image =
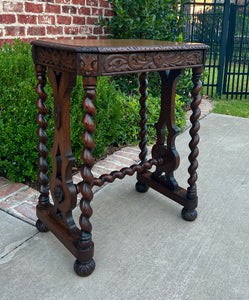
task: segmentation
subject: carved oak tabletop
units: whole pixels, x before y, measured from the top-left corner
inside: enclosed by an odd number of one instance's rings
[[[208,48],[206,45],[194,43],[183,43],[144,40],[77,40],[73,41],[59,40],[52,43],[49,41],[35,41],[31,44],[37,47],[35,55],[37,64],[40,62],[46,65],[60,69],[75,72],[80,75],[95,76],[119,74],[166,69],[174,69],[180,67],[196,66],[204,63],[204,59],[203,50]]]
[[[32,53],[38,82],[36,89],[38,96],[36,103],[38,111],[37,119],[38,129],[39,173],[40,191],[39,202],[37,206],[37,228],[43,232],[51,230],[76,258],[74,269],[79,276],[89,276],[93,271],[96,265],[93,259],[94,247],[92,239],[90,218],[92,214],[91,202],[93,198],[92,189],[94,185],[100,186],[107,182],[112,182],[116,179],[123,179],[126,175],[130,176],[137,172],[136,191],[145,193],[149,187],[154,189],[183,206],[182,217],[188,221],[193,221],[197,216],[196,208],[198,199],[196,186],[197,176],[198,137],[200,111],[198,107],[201,101],[200,92],[202,85],[200,80],[204,66],[207,46],[203,44],[191,43],[183,43],[143,40],[40,40],[32,42]],[[95,145],[93,137],[96,128],[94,121],[96,110],[94,103],[96,96],[97,77],[101,76],[134,73],[142,73],[139,77],[140,85],[139,89],[141,96],[139,101],[141,106],[140,115],[140,163],[94,178],[91,170],[94,164],[94,159],[92,155]],[[187,190],[179,186],[174,176],[174,171],[178,168],[180,159],[174,143],[179,130],[175,124],[175,95],[177,80],[186,68],[192,68],[193,75],[192,79],[194,86],[191,91],[192,97],[191,109],[192,109],[190,134],[189,175]],[[76,83],[76,75],[81,75],[86,96],[83,100],[84,115],[82,121],[85,128],[82,137],[84,148],[82,152],[83,166],[81,170],[82,180],[78,185],[73,183],[72,170],[75,160],[71,149],[70,132],[70,98],[71,92]],[[161,109],[158,121],[155,125],[157,134],[156,142],[152,149],[152,159],[147,160],[147,124],[147,72],[158,71],[161,78]],[[47,96],[44,90],[46,82],[46,70],[53,89],[54,101],[54,143],[51,151],[53,162],[53,173],[50,180],[47,175],[48,169],[47,159],[49,152],[46,145],[48,140],[46,132],[48,124],[46,119],[47,111],[45,104]],[[72,216],[72,211],[76,206],[78,193],[82,195],[80,202],[81,215],[79,220],[80,228],[77,227]],[[54,204],[50,204],[48,182]],[[153,173],[149,171],[153,165],[157,167]],[[165,133],[167,128],[167,137]]]

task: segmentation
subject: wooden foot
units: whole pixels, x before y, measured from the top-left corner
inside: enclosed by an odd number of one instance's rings
[[[78,276],[85,277],[89,276],[94,270],[95,268],[95,262],[92,258],[88,263],[82,263],[78,260],[75,261],[74,266],[74,270]]]
[[[135,186],[137,192],[144,193],[148,191],[149,188],[150,187],[140,181],[138,181]]]
[[[184,207],[182,210],[181,214],[183,219],[187,221],[194,221],[197,217],[197,213],[196,209],[188,209]]]
[[[36,226],[40,233],[41,232],[48,232],[49,230],[42,222],[39,218],[36,223]]]

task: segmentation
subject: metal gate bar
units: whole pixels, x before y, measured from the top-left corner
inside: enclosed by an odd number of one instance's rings
[[[203,84],[205,93],[211,96],[216,94],[220,95],[225,94],[227,98],[237,98],[242,99],[249,95],[249,69],[248,65],[249,61],[249,0],[244,0],[244,4],[237,0],[233,3],[229,0],[223,0],[223,2],[216,0],[210,3],[205,0],[202,2],[193,0],[185,5],[185,10],[189,18],[186,26],[185,41],[198,42],[206,43],[210,46],[206,68],[209,72],[209,76]]]

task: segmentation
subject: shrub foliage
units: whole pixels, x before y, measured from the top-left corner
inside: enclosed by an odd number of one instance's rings
[[[135,0],[108,0],[107,2],[112,4],[114,15],[111,19],[108,18],[104,19],[101,15],[99,18],[99,24],[106,27],[106,30],[111,33],[110,38],[126,39],[153,39],[155,40],[182,41],[182,33],[186,19],[183,7],[187,0]]]
[[[38,140],[36,135],[37,127],[36,119],[37,111],[35,104],[37,97],[35,91],[35,87],[37,83],[35,76],[34,67],[31,57],[30,45],[16,41],[13,46],[6,44],[0,50],[0,152],[1,159],[0,162],[0,175],[6,176],[15,181],[36,180],[38,171],[37,162],[38,153],[36,148]],[[96,144],[94,155],[99,156],[106,152],[106,147],[111,144],[127,144],[138,141],[139,125],[139,111],[140,107],[138,94],[133,97],[122,94],[114,81],[107,77],[102,77],[98,79],[97,98],[95,102],[97,110],[97,114],[94,120],[97,125],[97,129],[94,137]],[[82,100],[85,95],[82,88],[82,80],[78,76],[76,86],[73,90],[71,97],[71,137],[72,149],[76,159],[77,163],[81,163],[81,155],[82,145],[81,138],[83,130],[82,118],[83,114]],[[160,101],[160,97],[152,97],[148,99],[149,110],[148,113],[148,127],[151,141],[155,135],[155,130],[152,125],[156,122],[159,114]],[[53,111],[52,88],[48,81],[45,89],[48,95],[46,102],[48,113],[47,117],[48,125],[47,133],[49,138],[48,149],[52,148],[53,136]],[[185,123],[184,114],[181,108],[182,103],[178,100],[176,104],[177,125],[182,128]],[[51,158],[49,157],[49,163],[51,166]]]
[[[110,33],[109,37],[119,39],[147,39],[183,42],[183,34],[184,28],[187,18],[184,9],[184,4],[188,1],[184,0],[139,0],[135,1],[131,0],[108,0],[108,2],[112,4],[114,15],[111,19],[99,16],[99,21],[97,24],[105,28],[106,31]],[[124,93],[132,95],[137,85],[137,74],[130,74],[122,77],[122,80],[116,76],[114,78]],[[191,77],[188,73],[179,79],[179,83],[177,87],[177,93],[180,95],[183,102],[189,104],[190,100],[188,91],[192,84]],[[149,73],[149,85],[150,93],[154,96],[160,96],[160,78],[158,73]]]
[[[0,173],[8,177],[13,180],[22,181],[29,179],[35,180],[38,169],[37,164],[37,151],[36,147],[38,140],[36,133],[37,127],[36,120],[37,110],[35,106],[37,95],[35,92],[35,88],[37,81],[35,77],[34,66],[31,57],[31,46],[22,42],[16,41],[13,46],[6,44],[0,50],[0,85],[1,89],[0,98],[0,153],[1,157],[0,166]],[[118,133],[119,121],[122,116],[122,104],[114,82],[108,82],[108,78],[100,78],[98,82],[96,105],[98,112],[95,121],[97,124],[97,130],[95,136],[96,146],[95,155],[98,156],[104,153],[106,146],[117,141],[118,137]],[[82,105],[82,100],[85,95],[82,89],[82,82],[78,77],[77,84],[72,93],[71,102],[71,134],[72,148],[74,152],[78,163],[80,160],[80,155],[82,148],[81,136],[83,131],[82,117],[84,112]],[[47,146],[49,150],[52,146],[53,136],[53,112],[52,89],[49,81],[45,88],[48,97],[45,104],[48,110],[48,114],[46,118],[49,124],[47,132],[49,139]]]

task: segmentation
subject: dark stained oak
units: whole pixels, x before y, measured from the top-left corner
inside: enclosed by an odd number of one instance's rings
[[[158,166],[156,170],[153,174],[153,178],[163,182],[171,189],[175,189],[179,186],[173,175],[173,171],[177,169],[179,165],[180,161],[179,155],[175,148],[175,139],[179,131],[178,127],[175,124],[175,100],[176,87],[177,81],[179,77],[183,72],[183,70],[179,69],[178,70],[166,71],[159,71],[162,80],[161,103],[161,110],[158,122],[156,125],[157,135],[157,140],[155,144],[152,149],[152,157],[159,157],[163,156],[165,164],[161,166]],[[168,131],[166,145],[165,142],[165,129],[167,126],[167,133]]]
[[[197,211],[193,207],[193,203],[197,208],[197,202],[198,200],[196,183],[197,179],[197,172],[196,172],[198,165],[197,157],[199,153],[199,150],[197,146],[199,142],[199,137],[198,132],[200,128],[200,125],[198,120],[200,116],[201,112],[199,108],[199,104],[201,103],[201,97],[200,93],[202,86],[200,79],[202,75],[203,70],[202,66],[198,68],[193,68],[193,74],[192,79],[194,86],[191,92],[193,99],[191,104],[191,108],[193,112],[190,118],[192,125],[190,130],[191,140],[189,145],[191,152],[188,158],[190,163],[188,170],[190,176],[188,180],[189,186],[187,189],[187,195],[188,201],[187,205],[183,208],[182,213],[183,218],[190,221],[194,220],[197,216]],[[190,204],[191,208],[188,207]]]
[[[90,221],[93,212],[91,206],[93,195],[92,189],[94,185],[101,186],[106,182],[112,183],[117,179],[123,179],[126,175],[131,176],[137,171],[136,191],[144,193],[150,187],[183,206],[182,217],[188,221],[193,221],[197,216],[196,208],[198,199],[196,183],[197,179],[198,133],[199,127],[201,78],[205,61],[207,46],[203,44],[167,42],[148,40],[78,40],[72,41],[66,40],[32,41],[32,55],[38,82],[36,89],[38,97],[36,103],[38,111],[37,119],[38,127],[37,133],[38,139],[40,196],[37,208],[37,229],[42,232],[51,231],[75,257],[74,270],[80,276],[89,276],[95,269],[94,252],[94,244],[92,240],[92,225]],[[96,98],[97,76],[129,74],[127,73],[141,73],[139,78],[140,104],[140,155],[140,163],[114,171],[109,174],[104,174],[95,179],[91,171],[94,164],[94,158],[92,154],[95,147],[93,136],[96,129],[94,118],[97,112],[94,103]],[[180,159],[175,146],[175,139],[179,131],[175,124],[175,95],[177,80],[186,68],[192,68],[194,86],[191,92],[193,99],[191,106],[193,112],[191,116],[189,168],[188,190],[179,187],[173,173],[179,165]],[[86,96],[83,100],[84,115],[82,121],[85,129],[82,135],[83,149],[82,153],[83,165],[81,170],[82,180],[79,184],[73,184],[72,167],[75,161],[71,148],[70,133],[70,95],[75,84],[77,75],[83,76],[83,85]],[[147,109],[148,87],[147,72],[158,71],[161,78],[161,109],[159,119],[156,125],[157,137],[156,142],[152,149],[152,158],[147,161]],[[45,104],[47,96],[44,90],[46,82],[46,71],[53,90],[54,102],[54,142],[51,151],[53,163],[53,170],[50,182],[50,188],[53,204],[49,200],[49,184],[47,159],[49,152],[46,146],[48,141],[46,131],[48,124],[46,120],[47,110]],[[79,205],[81,212],[79,221],[80,229],[76,226],[72,213],[77,203],[77,196],[80,192],[82,196]],[[148,171],[155,165],[154,172]]]
[[[94,178],[91,169],[94,164],[94,159],[92,155],[95,145],[93,138],[93,135],[96,129],[93,119],[96,113],[96,109],[93,103],[96,97],[96,93],[97,77],[84,77],[83,82],[86,95],[83,101],[83,106],[85,110],[83,118],[83,124],[85,129],[82,136],[82,140],[84,145],[84,148],[82,152],[82,158],[84,163],[82,168],[81,173],[83,180],[82,184],[80,186],[80,190],[82,197],[80,204],[81,215],[79,221],[81,229],[81,233],[80,238],[78,242],[78,249],[84,253],[87,258],[83,261],[78,261],[75,265],[75,270],[79,276],[86,276],[92,273],[94,269],[95,265],[94,260],[92,259],[94,251],[94,245],[92,241],[92,236],[91,234],[92,226],[89,220],[92,214],[92,209],[90,203],[93,198],[92,185],[93,187],[93,180]]]
[[[39,191],[40,192],[39,201],[38,205],[40,209],[47,209],[49,206],[49,192],[48,187],[49,179],[47,175],[48,170],[48,166],[47,159],[49,152],[46,145],[48,141],[48,137],[46,131],[48,124],[45,118],[47,113],[47,109],[45,105],[45,102],[47,98],[47,94],[45,93],[44,88],[46,84],[46,75],[45,77],[46,68],[40,65],[36,65],[35,69],[36,73],[36,77],[38,81],[36,88],[36,92],[38,96],[36,103],[36,106],[38,110],[37,118],[38,127],[37,131],[37,135],[39,140],[37,147],[39,154],[38,162],[39,168],[38,179],[40,184]]]
[[[147,109],[147,103],[146,101],[148,97],[147,87],[148,85],[147,76],[147,72],[145,72],[140,74],[139,80],[140,86],[139,90],[141,95],[139,102],[140,102],[141,108],[139,112],[139,114],[141,118],[139,125],[141,129],[139,136],[140,136],[140,140],[139,147],[141,151],[139,155],[141,162],[145,162],[147,159],[146,157],[148,152],[147,147],[148,138],[147,137],[147,124],[146,126],[147,120],[147,113],[146,115]],[[135,187],[137,191],[143,193],[147,192],[149,187],[143,183],[138,181],[137,182],[135,186]]]

